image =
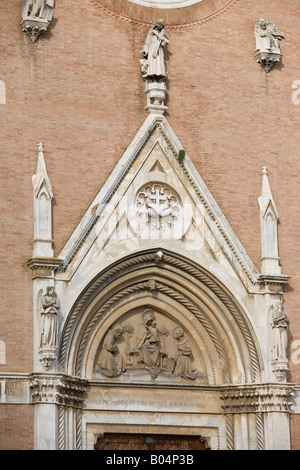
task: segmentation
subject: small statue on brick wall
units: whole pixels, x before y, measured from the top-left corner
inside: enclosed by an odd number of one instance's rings
[[[46,32],[52,19],[54,10],[55,3],[54,0],[22,0],[22,20],[21,25],[22,29],[30,38],[34,43],[42,33]]]
[[[287,316],[286,310],[282,302],[277,302],[270,307],[271,323],[273,335],[273,360],[286,360],[287,358],[286,352],[287,348],[288,339],[287,338],[287,331],[289,323]]]
[[[269,72],[275,63],[280,61],[282,55],[280,47],[280,41],[285,37],[272,22],[267,22],[263,19],[258,19],[255,25],[254,35],[256,42],[256,59],[258,63],[260,63],[266,72]]]
[[[52,16],[54,5],[54,0],[25,0],[25,3],[23,0],[23,19],[28,17],[35,18],[40,18],[48,21]]]
[[[41,336],[41,347],[52,347],[56,348],[57,346],[58,317],[58,313],[59,305],[57,299],[57,294],[52,286],[48,286],[46,289],[46,294],[42,298],[42,310],[41,314],[43,319],[43,328]]]

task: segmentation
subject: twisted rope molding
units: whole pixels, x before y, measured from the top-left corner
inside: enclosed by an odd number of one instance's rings
[[[263,414],[261,413],[257,413],[256,418],[256,424],[257,442],[257,446],[258,450],[264,450],[265,447],[264,442],[264,427]]]
[[[61,406],[59,407],[58,418],[58,449],[60,450],[64,450],[65,448],[65,407]]]
[[[76,450],[81,450],[82,448],[82,410],[77,410],[79,409],[75,410],[76,416]]]
[[[227,446],[227,450],[234,450],[234,440],[233,421],[233,415],[231,414],[227,414],[226,417],[226,436]]]

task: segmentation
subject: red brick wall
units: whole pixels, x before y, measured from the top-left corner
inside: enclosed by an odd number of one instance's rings
[[[291,449],[294,450],[300,450],[300,414],[296,414],[291,416],[291,430],[292,442]]]
[[[32,427],[33,419],[33,407],[29,405],[0,405],[0,450],[34,450],[33,431]]]
[[[41,140],[45,145],[45,157],[55,196],[54,215],[54,249],[57,256],[86,209],[146,117],[144,88],[139,69],[140,51],[151,22],[162,16],[168,20],[166,33],[170,40],[167,64],[169,76],[168,120],[232,227],[255,264],[260,270],[260,235],[258,199],[261,188],[261,167],[267,164],[273,193],[280,217],[279,236],[282,273],[293,276],[286,290],[285,300],[290,322],[290,341],[300,339],[300,318],[298,314],[300,279],[298,264],[300,249],[300,220],[298,207],[300,106],[292,103],[292,81],[300,80],[299,63],[299,0],[233,1],[230,8],[222,10],[223,0],[206,0],[196,7],[175,12],[146,9],[120,1],[113,2],[115,11],[121,12],[123,16],[104,9],[100,4],[110,6],[108,0],[61,0],[57,2],[50,32],[33,44],[20,29],[20,0],[0,3],[1,30],[0,79],[6,82],[6,105],[0,105],[1,199],[1,244],[0,249],[2,294],[1,298],[0,337],[6,343],[7,365],[0,365],[2,372],[32,372],[32,280],[24,262],[32,255],[33,223],[33,199],[31,177],[36,170],[37,158],[37,145]],[[255,43],[253,35],[255,21],[261,17],[274,22],[286,37],[282,42],[283,63],[266,76],[254,58]],[[300,366],[291,363],[291,381],[300,382]],[[211,14],[219,8],[219,15]],[[199,21],[206,16],[208,21]]]

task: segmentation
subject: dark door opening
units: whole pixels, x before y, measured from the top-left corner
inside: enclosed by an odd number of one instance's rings
[[[109,433],[99,437],[95,445],[95,450],[113,450],[117,451],[128,450],[163,450],[172,451],[187,450],[191,451],[196,450],[208,450],[204,440],[196,436],[184,436],[145,434],[119,434]]]

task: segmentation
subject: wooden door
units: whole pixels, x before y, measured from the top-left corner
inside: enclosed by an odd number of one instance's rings
[[[95,450],[113,450],[117,451],[128,450],[159,450],[174,451],[187,450],[191,451],[196,450],[207,450],[206,446],[200,438],[196,436],[183,436],[142,434],[118,434],[108,433],[98,438],[97,442],[95,446]]]

